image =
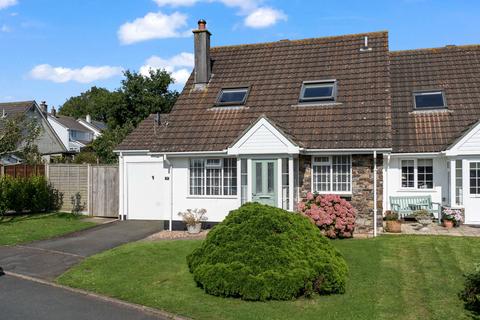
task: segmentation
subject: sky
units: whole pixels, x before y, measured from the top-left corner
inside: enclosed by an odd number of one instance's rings
[[[176,82],[171,88],[181,90],[193,66],[193,39],[191,30],[196,28],[198,19],[203,18],[212,34],[212,46],[275,41],[285,39],[298,39],[385,30],[389,30],[390,50],[397,50],[445,46],[451,44],[480,44],[480,0],[345,0],[341,1],[273,0],[0,0],[0,101],[45,100],[51,106],[60,106],[70,97],[78,95],[92,86],[98,86],[112,89],[119,88],[123,70],[134,70],[146,74],[150,68],[163,68],[172,73]]]

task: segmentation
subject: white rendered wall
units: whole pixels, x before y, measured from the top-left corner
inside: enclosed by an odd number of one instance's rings
[[[414,196],[431,195],[432,201],[442,204],[447,204],[449,199],[448,172],[446,159],[438,155],[429,156],[418,154],[418,156],[412,156],[392,155],[391,154],[389,164],[387,155],[384,158],[384,207],[383,205],[384,210],[390,210],[389,196]],[[433,159],[433,189],[409,189],[401,187],[401,160],[410,160],[413,159]]]

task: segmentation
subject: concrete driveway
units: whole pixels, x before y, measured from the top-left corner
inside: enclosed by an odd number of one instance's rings
[[[41,320],[68,319],[78,320],[83,319],[133,319],[167,319],[165,317],[125,303],[121,303],[112,299],[105,299],[73,290],[56,286],[51,281],[84,258],[126,243],[142,239],[163,229],[163,224],[155,221],[117,221],[53,239],[34,242],[25,245],[11,246],[0,246],[0,265],[8,274],[0,277],[0,318],[12,320],[17,319],[37,319]]]
[[[0,265],[4,270],[38,278],[48,280],[52,280],[86,257],[112,248],[126,243],[142,239],[163,229],[163,224],[156,221],[116,221],[53,239],[33,242],[25,245],[13,246],[0,246]]]

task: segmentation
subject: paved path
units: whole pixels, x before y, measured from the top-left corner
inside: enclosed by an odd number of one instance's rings
[[[150,221],[117,221],[102,225],[53,239],[33,242],[22,246],[8,246],[0,247],[0,265],[4,270],[48,280],[54,279],[75,264],[76,264],[86,257],[112,248],[126,243],[142,239],[163,229],[160,222]]]
[[[20,275],[15,277],[10,274],[0,277],[0,318],[12,320],[17,319],[37,319],[41,320],[70,319],[99,319],[119,319],[166,319],[126,305],[102,299],[47,284],[65,271],[86,257],[126,243],[142,239],[161,230],[162,226],[160,222],[146,221],[117,221],[57,238],[34,242],[20,246],[0,246],[0,265],[5,271]],[[28,276],[40,280],[38,281],[28,280]]]
[[[401,227],[402,233],[400,234],[419,235],[435,235],[456,236],[465,237],[463,236],[476,237],[480,237],[480,227],[477,226],[461,225],[458,227],[448,229],[442,226],[435,222],[430,225],[426,230],[422,229],[422,225],[418,223],[414,222],[404,222]]]

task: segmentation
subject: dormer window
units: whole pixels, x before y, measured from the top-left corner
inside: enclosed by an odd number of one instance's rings
[[[299,102],[311,102],[332,101],[336,100],[336,80],[326,80],[324,81],[311,81],[303,82],[301,90]]]
[[[221,106],[240,106],[245,104],[248,94],[248,88],[244,87],[242,88],[224,88],[221,90],[216,102],[216,105]]]
[[[417,110],[440,109],[446,108],[445,98],[443,91],[420,91],[418,92],[414,92],[414,108]]]

